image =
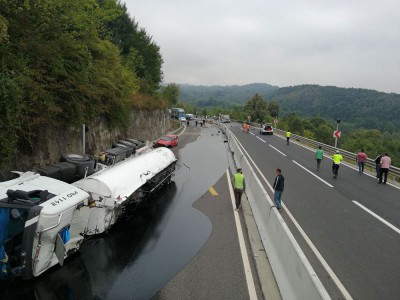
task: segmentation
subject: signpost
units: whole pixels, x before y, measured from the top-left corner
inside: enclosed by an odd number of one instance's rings
[[[275,129],[277,126],[278,122],[278,118],[277,117],[274,119]]]
[[[337,119],[337,127],[335,132],[334,130],[333,136],[335,139],[335,148],[337,148],[337,143],[339,137],[340,139],[341,132],[339,130],[339,125],[341,121],[340,119]]]

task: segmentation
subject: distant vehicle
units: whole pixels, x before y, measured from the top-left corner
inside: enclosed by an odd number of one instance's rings
[[[263,125],[262,126],[260,130],[260,134],[262,135],[266,134],[273,135],[273,130],[274,132],[273,128],[272,123],[267,123]]]
[[[184,110],[185,109],[179,108],[172,108],[171,111],[171,118],[173,118],[182,121],[186,121],[186,114]]]
[[[186,114],[186,119],[189,120],[193,120],[194,119],[194,115],[192,114]]]
[[[178,136],[176,135],[166,135],[162,137],[155,143],[154,147],[165,147],[170,148],[174,147],[178,145]]]
[[[220,118],[222,123],[228,123],[232,122],[230,120],[230,116],[228,115],[221,115]]]

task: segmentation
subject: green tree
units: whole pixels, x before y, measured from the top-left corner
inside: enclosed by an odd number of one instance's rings
[[[176,105],[178,101],[179,97],[179,87],[177,84],[171,83],[173,84],[168,84],[167,86],[163,87],[160,89],[160,93],[163,98],[167,99],[170,107],[172,107]]]
[[[262,97],[257,94],[254,96],[249,100],[247,102],[244,107],[244,111],[248,114],[250,114],[253,122],[264,122],[264,121],[269,115],[269,114],[266,102],[262,99]]]
[[[278,117],[279,115],[279,105],[278,103],[274,101],[270,101],[268,104],[268,109],[270,116],[274,117]]]

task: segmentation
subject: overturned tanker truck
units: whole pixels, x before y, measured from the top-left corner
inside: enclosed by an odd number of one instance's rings
[[[134,207],[141,203],[144,198],[162,185],[170,182],[172,174],[175,169],[176,159],[172,151],[166,148],[158,148],[151,151],[144,153],[139,156],[123,161],[74,183],[73,185],[89,193],[90,197],[89,201],[90,213],[87,228],[85,235],[101,234],[109,229],[127,209]]]
[[[133,158],[124,160],[112,166],[103,169],[89,176],[71,184],[32,172],[20,173],[20,177],[0,183],[0,279],[7,279],[15,277],[21,277],[25,279],[36,277],[57,264],[63,265],[65,259],[77,251],[86,236],[104,233],[115,223],[122,214],[143,201],[146,196],[163,185],[169,183],[177,161],[174,155],[168,148],[158,148]]]

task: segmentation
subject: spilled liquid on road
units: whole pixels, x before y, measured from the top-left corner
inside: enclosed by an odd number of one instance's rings
[[[25,282],[19,281],[1,283],[0,299],[149,299],[178,273],[199,251],[210,235],[212,226],[208,218],[192,207],[193,203],[203,195],[221,176],[227,168],[226,150],[222,137],[217,128],[205,128],[199,141],[186,145],[179,153],[178,168],[171,184],[162,189],[141,207],[116,224],[112,230],[105,235],[88,240],[84,242],[79,253],[67,260],[62,268],[56,268],[33,280]]]

